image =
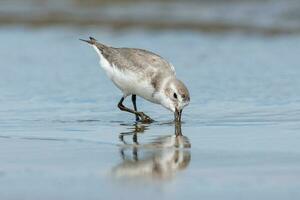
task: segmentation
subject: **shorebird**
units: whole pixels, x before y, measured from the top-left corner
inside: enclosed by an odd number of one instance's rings
[[[173,112],[175,118],[175,122],[181,122],[181,116],[183,108],[189,104],[190,100],[189,92],[184,83],[177,79],[175,75],[175,70],[173,66],[161,56],[146,50],[134,48],[117,48],[108,46],[98,42],[95,38],[89,36],[89,40],[79,39],[91,45],[100,57],[100,64],[108,76],[112,81],[123,93],[123,95],[118,104],[118,108],[122,111],[124,111],[135,114],[137,121],[147,122],[149,123],[153,121],[149,116],[144,113],[137,110],[136,101],[136,96],[139,96],[153,103],[159,104]],[[133,109],[124,106],[123,103],[124,99],[130,95],[133,103]]]

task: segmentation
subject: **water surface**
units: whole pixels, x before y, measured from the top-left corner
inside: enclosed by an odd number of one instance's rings
[[[126,197],[133,199],[185,199],[299,199],[300,173],[300,74],[299,61],[300,37],[296,35],[284,35],[273,37],[257,35],[202,33],[186,31],[156,31],[130,30],[114,31],[108,28],[90,27],[82,29],[58,26],[37,29],[8,26],[0,28],[0,57],[0,199],[118,199]],[[117,46],[135,47],[148,49],[160,54],[173,63],[179,77],[187,84],[191,94],[191,104],[184,110],[182,130],[184,136],[177,138],[174,135],[173,115],[163,108],[138,98],[138,107],[158,121],[150,125],[134,124],[134,116],[119,111],[116,106],[121,94],[108,79],[98,65],[97,55],[91,48],[78,40],[91,35],[105,43]],[[175,148],[173,144],[180,144],[181,148]],[[132,105],[128,99],[125,105]]]

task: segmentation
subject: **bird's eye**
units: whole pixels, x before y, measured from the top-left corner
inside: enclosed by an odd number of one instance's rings
[[[173,96],[176,100],[177,98],[177,94],[175,93],[174,92]]]

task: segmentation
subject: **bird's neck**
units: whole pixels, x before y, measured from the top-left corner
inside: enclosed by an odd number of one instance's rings
[[[167,97],[167,96],[166,92],[168,87],[169,87],[170,81],[176,77],[172,76],[169,76],[171,77],[166,78],[161,82],[160,87],[159,87],[157,92],[155,93],[154,97],[157,101],[157,102],[166,108],[172,111],[173,111],[173,108],[168,107],[170,106],[170,102],[168,101],[170,101]]]
[[[172,80],[177,78],[174,76],[170,76],[168,77],[163,79],[163,81],[162,81],[158,90],[160,91],[158,92],[164,93],[166,89],[166,87],[167,89],[171,81]]]

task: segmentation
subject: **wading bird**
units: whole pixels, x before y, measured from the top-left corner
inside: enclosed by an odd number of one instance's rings
[[[136,96],[139,96],[153,103],[159,104],[172,111],[174,114],[176,122],[181,122],[181,116],[183,108],[188,105],[190,101],[190,97],[188,89],[181,81],[176,78],[174,68],[170,63],[160,56],[147,50],[132,48],[117,48],[108,46],[98,42],[95,38],[90,37],[89,40],[79,39],[91,45],[96,51],[100,58],[100,64],[108,76],[112,81],[124,94],[118,104],[120,110],[135,114],[137,121],[141,120],[143,122],[152,122],[153,120],[147,115],[137,110],[136,101]],[[123,105],[124,99],[131,95],[134,110]]]

